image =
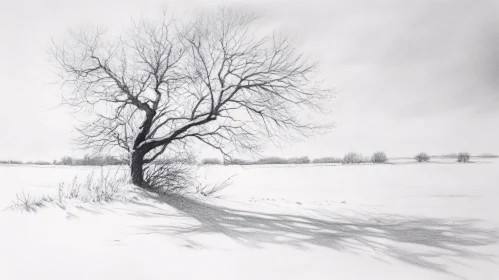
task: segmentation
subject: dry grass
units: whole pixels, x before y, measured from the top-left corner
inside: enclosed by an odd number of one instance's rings
[[[71,183],[67,184],[63,182],[59,184],[57,195],[53,196],[48,196],[36,197],[22,192],[16,195],[16,199],[12,203],[11,209],[29,212],[36,212],[37,209],[50,205],[56,204],[62,208],[67,200],[77,200],[85,203],[92,202],[110,202],[124,197],[129,180],[128,176],[118,176],[117,172],[104,172],[102,169],[98,176],[93,172],[86,177],[84,181],[79,181],[76,176]]]
[[[217,193],[229,186],[230,186],[232,182],[231,182],[235,175],[232,176],[219,183],[213,184],[204,184],[199,182],[195,185],[195,189],[194,193],[203,195],[204,196],[212,196]]]
[[[54,202],[54,198],[49,196],[37,197],[32,196],[29,194],[24,193],[26,192],[22,192],[17,194],[16,195],[16,200],[12,201],[12,205],[10,208],[12,209],[24,211],[29,212],[34,212],[38,209]]]

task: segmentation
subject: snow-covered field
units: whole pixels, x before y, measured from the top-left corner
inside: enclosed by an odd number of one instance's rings
[[[138,191],[130,193],[128,201],[98,204],[69,203],[66,208],[46,207],[35,213],[24,213],[7,210],[0,212],[0,279],[303,279],[499,279],[499,237],[495,230],[499,227],[499,160],[484,160],[471,164],[458,164],[447,162],[420,164],[399,162],[395,164],[346,166],[310,165],[282,166],[210,166],[199,169],[200,179],[216,184],[235,174],[230,186],[213,197],[160,198]],[[100,172],[99,168],[0,165],[0,209],[9,206],[17,193],[24,191],[33,195],[56,194],[60,182],[70,182],[76,174],[81,179],[91,172]]]

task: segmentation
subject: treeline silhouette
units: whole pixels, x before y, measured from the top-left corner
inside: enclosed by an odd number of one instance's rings
[[[85,166],[95,166],[118,165],[123,165],[128,164],[128,160],[119,158],[112,156],[96,156],[92,157],[90,156],[86,156],[80,159],[67,156],[58,161],[54,161],[53,165],[69,165],[74,166],[72,165]]]
[[[66,156],[58,160],[54,160],[53,162],[43,161],[29,161],[5,160],[0,160],[0,164],[22,164],[31,165],[29,164],[36,165],[57,165],[80,166],[100,166],[117,165],[121,165],[128,164],[127,160],[112,156],[84,156],[83,158],[79,158]]]
[[[156,161],[157,164],[163,164],[171,162],[180,162],[192,165],[200,164],[205,165],[255,165],[278,164],[324,164],[328,163],[345,164],[378,163],[384,163],[390,161],[384,152],[376,152],[370,157],[366,157],[361,154],[355,153],[347,153],[342,158],[336,157],[328,157],[316,158],[312,160],[305,156],[301,157],[284,158],[280,157],[265,157],[255,160],[240,159],[236,158],[221,160],[217,158],[205,158],[198,162],[195,158],[190,157],[183,159],[176,158],[172,159],[161,159]],[[14,165],[18,164],[47,165],[85,166],[100,166],[123,165],[128,165],[128,160],[114,156],[91,156],[87,155],[82,158],[67,156],[53,162],[43,161],[34,161],[0,160],[0,164],[7,164]],[[425,153],[419,153],[413,158],[418,162],[428,162],[432,158],[456,158],[458,162],[469,162],[470,157],[479,158],[498,158],[498,155],[490,154],[483,154],[472,156],[468,153],[451,154],[434,156],[430,156]]]

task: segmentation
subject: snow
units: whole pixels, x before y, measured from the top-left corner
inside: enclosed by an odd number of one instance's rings
[[[7,210],[0,212],[0,279],[312,279],[494,279],[499,277],[497,232],[499,221],[497,199],[499,195],[499,160],[489,160],[472,164],[436,163],[414,164],[400,162],[396,164],[347,166],[335,165],[259,166],[209,166],[200,168],[198,177],[209,183],[221,182],[235,174],[231,185],[213,197],[194,196],[166,198],[131,188],[126,200],[109,203],[83,203],[71,201],[62,209],[57,206],[46,207],[33,214]],[[60,181],[69,182],[76,176],[82,179],[92,172],[101,172],[100,168],[37,166],[5,166],[0,166],[0,209],[9,206],[17,193],[23,191],[34,195],[55,194]],[[117,171],[115,166],[105,170]]]

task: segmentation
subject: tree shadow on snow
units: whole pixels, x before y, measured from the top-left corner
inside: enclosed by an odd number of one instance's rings
[[[315,246],[327,248],[342,252],[370,254],[375,258],[382,261],[398,260],[419,267],[435,271],[452,274],[442,262],[454,262],[465,266],[468,259],[479,259],[494,262],[495,256],[477,252],[478,247],[495,244],[498,240],[497,231],[477,227],[479,220],[443,219],[408,217],[396,215],[362,215],[362,217],[354,217],[331,214],[324,218],[316,218],[303,215],[266,213],[245,211],[224,206],[212,205],[194,198],[173,196],[156,198],[180,211],[183,215],[196,219],[195,225],[158,224],[154,223],[143,228],[149,233],[167,234],[185,237],[186,241],[199,247],[207,245],[190,239],[190,237],[205,234],[219,234],[249,246],[260,248],[266,245],[282,245],[305,249]],[[157,216],[159,212],[155,211],[153,215]],[[150,215],[144,212],[143,217]]]

